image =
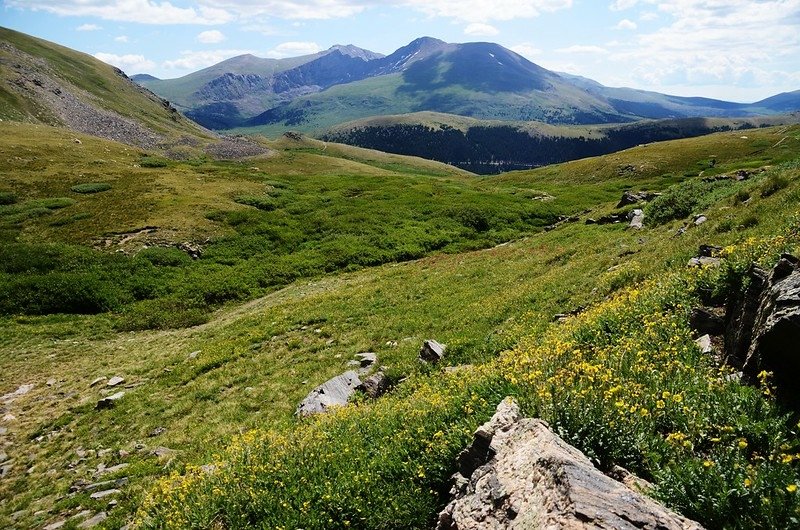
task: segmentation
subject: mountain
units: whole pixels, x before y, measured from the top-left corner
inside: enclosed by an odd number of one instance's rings
[[[211,134],[183,116],[165,100],[133,82],[122,71],[85,54],[5,28],[0,28],[0,119],[53,125],[145,148],[189,138],[194,142],[212,138]]]
[[[229,128],[258,113],[285,100],[324,89],[332,85],[351,81],[361,77],[356,75],[359,65],[382,58],[382,55],[350,45],[336,45],[322,52],[298,57],[281,59],[261,58],[248,54],[231,58],[197,72],[175,79],[148,79],[137,82],[168,99],[195,121],[212,128]]]
[[[376,116],[424,112],[439,112],[487,120],[536,121],[558,124],[622,123],[646,119],[675,119],[695,117],[751,117],[790,112],[800,108],[800,96],[796,93],[781,95],[753,104],[734,103],[706,98],[681,97],[627,88],[612,88],[579,76],[552,72],[497,44],[485,42],[454,44],[423,36],[385,57],[353,46],[337,46],[318,54],[280,62],[280,68],[242,68],[237,57],[181,79],[144,83],[166,98],[180,97],[175,103],[193,119],[209,127],[222,129],[238,127],[266,133],[279,133],[291,129],[309,132],[317,132],[345,122]],[[183,86],[179,95],[175,91],[175,86]]]

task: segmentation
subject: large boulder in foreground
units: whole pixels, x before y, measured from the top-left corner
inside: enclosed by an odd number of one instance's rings
[[[733,329],[729,332],[744,340],[736,346],[740,356],[746,353],[743,371],[752,378],[762,371],[768,371],[774,373],[774,381],[781,396],[795,404],[800,403],[800,396],[795,395],[796,381],[800,374],[800,287],[800,262],[796,257],[784,254],[765,281],[753,281],[744,298],[742,324],[746,325],[751,321],[752,332],[748,338],[745,329]],[[764,273],[756,270],[753,275],[763,279]]]
[[[362,384],[357,372],[351,370],[333,378],[312,390],[298,406],[295,415],[302,417],[325,412],[331,407],[346,405],[355,392]]]
[[[461,472],[456,475],[456,485],[453,490],[454,500],[440,513],[437,530],[563,529],[676,530],[702,529],[700,525],[672,512],[653,500],[598,471],[584,455],[552,432],[546,423],[537,419],[520,419],[518,405],[507,399],[499,406],[495,417],[476,431],[475,443],[460,456]],[[482,458],[486,459],[484,464],[474,467]]]

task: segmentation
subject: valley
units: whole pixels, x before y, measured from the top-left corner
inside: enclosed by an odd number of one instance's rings
[[[791,528],[800,520],[800,441],[790,382],[794,361],[765,357],[757,367],[731,355],[730,330],[709,332],[709,348],[699,344],[698,310],[725,313],[725,328],[747,311],[736,309],[757,282],[753,266],[800,275],[789,255],[800,256],[800,125],[791,96],[734,109],[725,102],[630,92],[552,73],[495,44],[456,45],[422,38],[386,57],[351,46],[280,61],[244,55],[175,81],[131,76],[80,53],[6,29],[0,35],[0,373],[0,528],[436,528],[474,434],[508,395],[515,398],[524,416],[540,418],[605,474],[620,466],[651,484],[644,493],[706,528]],[[360,389],[349,404],[304,419],[295,410],[311,390],[358,365],[365,352],[378,358],[368,374],[382,373],[387,392],[378,398]],[[441,362],[420,362],[420,347],[429,339],[445,345]],[[235,124],[271,127],[269,137],[250,134]],[[496,84],[460,69],[467,61]]]

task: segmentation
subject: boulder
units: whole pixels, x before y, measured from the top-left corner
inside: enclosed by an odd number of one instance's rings
[[[295,413],[298,416],[303,417],[319,413],[325,413],[331,406],[345,406],[351,397],[362,384],[356,371],[348,371],[329,380],[311,391],[298,406]]]
[[[639,209],[635,209],[628,214],[629,224],[629,228],[639,229],[643,229],[644,214],[643,210]]]
[[[113,387],[125,382],[125,378],[118,376],[113,376],[112,378],[107,381],[106,386],[109,387]]]
[[[383,372],[378,372],[364,379],[362,384],[362,388],[364,391],[370,398],[375,399],[386,393],[390,388],[390,381]]]
[[[425,340],[421,348],[419,354],[419,360],[425,363],[436,364],[443,358],[447,347],[434,340]]]
[[[695,331],[700,335],[723,335],[725,328],[725,316],[724,309],[720,308],[712,308],[698,307],[692,309],[689,322],[691,329]]]
[[[638,192],[633,192],[629,190],[624,192],[619,202],[616,207],[619,208],[630,205],[637,204],[641,202],[648,202],[659,196],[659,194],[646,192],[642,191]]]
[[[695,342],[703,354],[712,354],[714,351],[711,336],[706,334],[698,338]]]
[[[768,279],[768,273],[756,265],[751,265],[746,274],[749,281],[746,289],[729,297],[726,306],[725,353],[725,363],[741,369],[748,356],[753,334],[753,328],[763,293],[766,287]]]
[[[537,419],[520,419],[519,409],[511,402],[504,401],[493,418],[476,431],[474,444],[459,459],[460,472],[455,475],[454,498],[439,515],[437,530],[486,529],[627,529],[677,530],[702,529],[699,524],[676,514],[653,500],[598,471],[584,454],[569,445],[551,431],[546,423]]]
[[[751,378],[763,370],[773,372],[774,376],[773,382],[784,398],[790,398],[791,402],[800,403],[800,399],[794,390],[796,381],[800,373],[800,312],[800,265],[796,257],[784,255],[769,275],[759,299],[759,303],[753,323],[753,331],[745,360],[743,372]]]
[[[115,406],[116,402],[122,398],[125,394],[124,390],[105,397],[101,399],[97,402],[96,409],[102,409],[111,408]]]

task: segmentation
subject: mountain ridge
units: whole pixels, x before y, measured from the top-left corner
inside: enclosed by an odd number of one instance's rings
[[[619,123],[648,119],[704,117],[752,117],[789,112],[800,108],[800,91],[785,93],[750,104],[695,97],[683,97],[623,87],[607,87],[591,79],[547,70],[499,44],[488,42],[448,43],[432,37],[421,37],[385,56],[350,45],[338,45],[318,54],[283,60],[279,70],[267,75],[239,67],[242,59],[230,58],[237,70],[208,79],[225,68],[225,61],[201,71],[207,82],[190,93],[181,95],[177,104],[193,119],[212,128],[258,127],[264,132],[276,133],[293,128],[306,132],[314,132],[355,119],[426,111],[441,112],[476,118],[521,121],[535,120],[559,124]],[[176,80],[142,81],[145,85],[169,99],[168,85],[177,86],[199,76],[195,73]]]

